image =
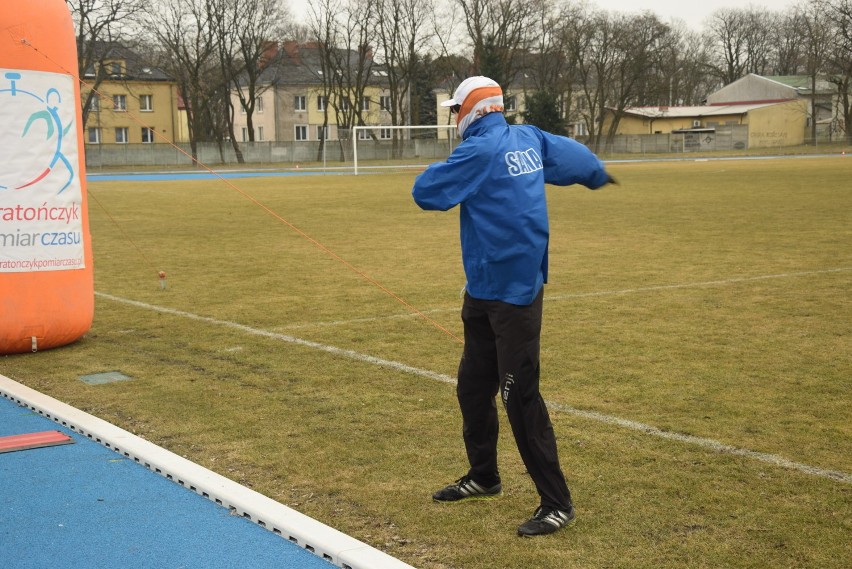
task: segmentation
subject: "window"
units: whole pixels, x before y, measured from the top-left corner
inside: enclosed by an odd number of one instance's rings
[[[88,128],[88,143],[93,144],[99,144],[101,140],[100,133],[100,128]]]
[[[346,111],[350,110],[351,106],[350,98],[346,97],[341,97],[340,102],[341,110]]]
[[[322,140],[327,139],[328,130],[327,126],[318,125],[320,126],[317,126],[317,138],[318,140]]]
[[[122,66],[121,62],[109,61],[104,61],[100,63],[100,69],[103,74],[113,77],[117,77],[122,75]]]
[[[97,95],[93,95],[89,103],[89,111],[94,112],[99,112],[100,110],[100,100],[98,96]]]
[[[140,95],[139,99],[140,107],[140,111],[147,112],[153,112],[153,99],[152,95]]]
[[[154,129],[149,127],[142,127],[141,132],[141,138],[143,143],[153,143],[155,134],[154,133]]]
[[[260,141],[264,141],[264,128],[263,126],[259,126],[258,129],[258,135],[257,140]]]
[[[121,144],[126,144],[128,141],[128,127],[115,127],[115,142]]]
[[[323,96],[318,96],[317,99],[317,110],[320,111],[325,111],[327,106],[327,97]]]
[[[380,100],[379,104],[381,109],[388,111],[390,110],[391,106],[391,100],[390,96],[385,95],[381,95],[383,96],[380,96]]]
[[[361,110],[364,111],[369,111],[370,109],[370,98],[366,96],[363,96],[361,100]]]
[[[255,102],[255,111],[258,113],[263,113],[264,109],[263,100],[263,98],[258,96]]]
[[[306,96],[294,96],[294,107],[296,111],[306,111]]]
[[[115,111],[119,111],[123,112],[127,110],[126,103],[126,95],[113,95],[113,108]]]
[[[516,106],[516,98],[515,96],[511,96],[506,99],[505,104],[505,110],[508,111],[516,111],[517,107]]]
[[[308,129],[307,125],[295,125],[295,140],[300,141],[308,140]]]
[[[366,140],[370,139],[372,135],[372,131],[368,129],[359,129],[358,132],[358,139],[361,140]]]
[[[392,138],[391,129],[387,128],[383,128],[381,129],[380,130],[380,139],[387,140]]]

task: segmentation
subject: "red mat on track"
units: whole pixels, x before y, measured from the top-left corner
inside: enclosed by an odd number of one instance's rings
[[[30,433],[10,436],[0,437],[0,453],[10,452],[73,443],[72,438],[58,431],[43,431],[45,432]]]

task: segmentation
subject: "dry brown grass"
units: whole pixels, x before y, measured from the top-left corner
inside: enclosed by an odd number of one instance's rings
[[[441,381],[287,342],[252,330],[291,336],[445,375],[455,374],[460,345],[221,182],[98,182],[89,187],[117,225],[94,203],[90,205],[97,293],[95,325],[84,339],[64,349],[0,358],[1,373],[129,430],[422,568],[621,567],[845,567],[851,557],[852,484],[661,437],[564,411],[570,406],[776,456],[830,471],[852,472],[852,431],[849,408],[852,387],[852,163],[844,159],[805,159],[612,165],[622,185],[598,191],[551,188],[551,282],[546,289],[542,393],[559,407],[552,415],[580,519],[576,527],[539,540],[520,540],[513,530],[538,504],[506,426],[499,450],[506,494],[500,501],[452,506],[432,504],[430,493],[466,471],[453,387]],[[413,173],[377,175],[241,179],[233,183],[458,336],[461,274],[456,213],[422,213],[409,199]],[[94,387],[78,381],[81,374],[120,370],[134,380]],[[160,291],[156,271],[167,270],[169,288]],[[160,310],[171,309],[212,319],[198,320]],[[143,302],[151,309],[127,304],[112,297]]]

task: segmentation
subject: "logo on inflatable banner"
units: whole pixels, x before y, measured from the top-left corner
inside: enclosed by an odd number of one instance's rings
[[[78,145],[76,121],[76,108],[73,79],[67,75],[35,71],[0,69],[0,273],[80,269],[85,267],[84,256],[81,185],[76,167],[78,163]]]

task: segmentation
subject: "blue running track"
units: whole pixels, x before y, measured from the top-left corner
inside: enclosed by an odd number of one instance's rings
[[[138,464],[5,398],[0,396],[0,436],[58,430],[72,437],[75,444],[0,453],[0,566],[4,569],[94,569],[111,567],[165,569],[233,569],[238,568],[331,569],[334,565],[214,503],[160,476]]]

